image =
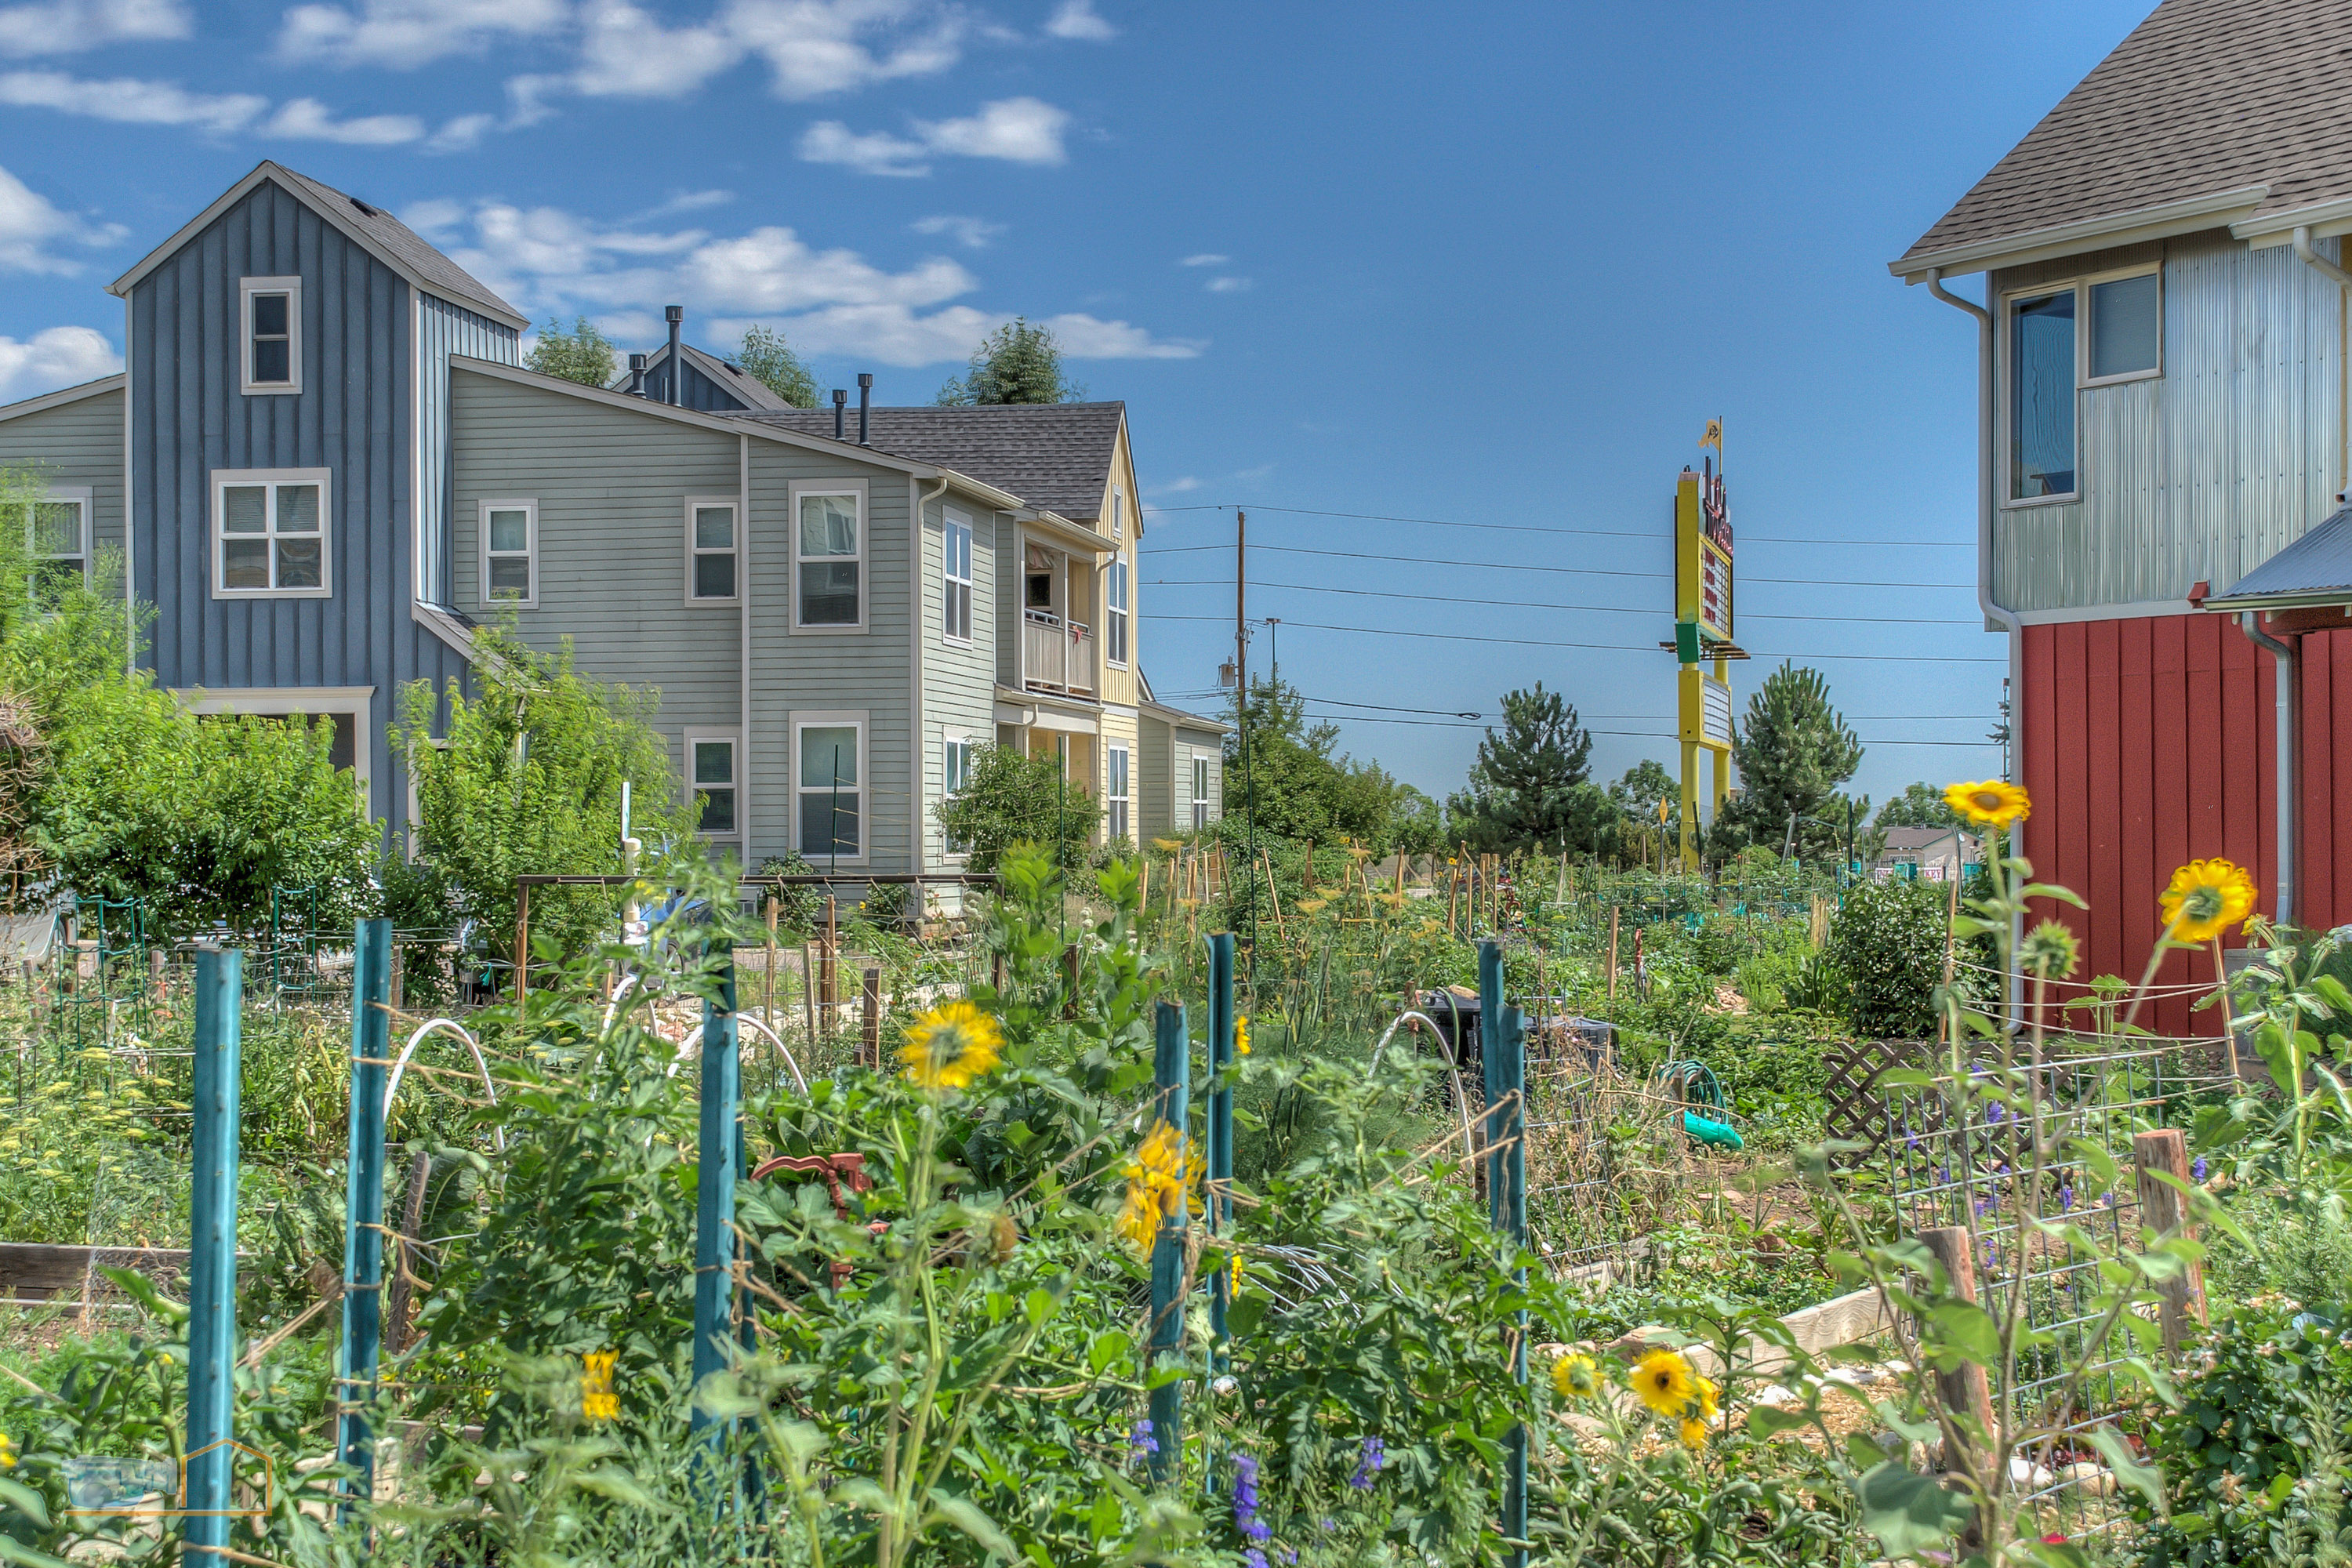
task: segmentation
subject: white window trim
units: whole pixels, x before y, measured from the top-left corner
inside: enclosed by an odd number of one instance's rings
[[[332,545],[334,531],[332,473],[328,468],[268,469],[215,469],[208,475],[209,504],[211,598],[235,600],[276,599],[323,599],[332,597],[334,586]],[[301,589],[259,588],[229,589],[223,586],[225,534],[222,530],[225,489],[234,486],[295,484],[314,483],[320,488],[320,587]],[[273,540],[279,536],[273,532],[253,537]],[[274,495],[269,504],[274,517]]]
[[[1115,542],[1123,539],[1123,526],[1124,499],[1122,490],[1113,488],[1112,526],[1111,536]]]
[[[978,626],[976,577],[978,531],[971,516],[952,508],[942,510],[943,523],[941,535],[942,639],[948,644],[969,648],[974,642]],[[948,584],[961,582],[966,589],[967,609],[971,629],[961,636],[947,629]],[[967,565],[967,575],[956,578],[950,568],[950,543],[952,529],[960,527],[965,531],[971,542],[971,560]]]
[[[540,552],[540,502],[533,497],[481,500],[478,504],[478,599],[484,607],[493,609],[503,607],[537,608],[540,601],[541,575]],[[490,582],[490,514],[493,510],[524,510],[527,513],[527,552],[530,587],[529,595],[511,598],[493,597]]]
[[[685,556],[684,603],[690,607],[731,607],[740,605],[744,577],[742,501],[739,495],[687,496],[683,508],[683,535]],[[699,555],[732,555],[736,593],[727,596],[698,596],[695,594],[696,564]],[[732,519],[730,536],[734,543],[727,550],[705,550],[698,546],[695,529],[697,510],[706,508],[725,508]]]
[[[240,391],[247,395],[299,395],[303,389],[304,357],[301,327],[301,277],[245,277],[239,279],[240,328],[238,342]],[[255,293],[280,293],[288,294],[289,382],[257,384],[252,379],[253,310],[252,300]]]
[[[2080,389],[2088,327],[2079,281],[2060,281],[2002,291],[1996,353],[1999,384],[1996,390],[1996,462],[2000,510],[2012,510],[2080,503],[2083,497]],[[2011,498],[2014,432],[2014,410],[2011,401],[2013,342],[2013,306],[2020,300],[2044,298],[2072,289],[2076,294],[2074,325],[2075,386],[2078,398],[2074,420],[2074,489],[2063,495]]]
[[[694,778],[696,745],[725,743],[730,750],[730,784],[726,785],[736,793],[735,829],[725,833],[705,833],[697,828],[697,837],[709,842],[736,843],[743,838],[743,795],[742,766],[744,749],[735,731],[688,731],[682,738],[683,775],[688,802],[701,791]]]
[[[198,715],[232,714],[280,718],[299,713],[314,718],[336,715],[351,715],[354,724],[353,770],[372,821],[376,816],[374,783],[372,768],[373,736],[372,720],[374,686],[357,687],[173,689],[173,694],[188,710]],[[412,780],[409,791],[412,824],[415,820],[415,787]]]
[[[1207,754],[1188,746],[1184,751],[1187,788],[1184,799],[1183,831],[1197,831],[1215,819],[1213,795],[1202,795],[1194,793],[1196,783],[1206,784],[1213,789],[1215,782],[1213,773],[1202,767],[1210,760]]]
[[[942,731],[941,803],[955,797],[948,788],[947,747],[959,743],[973,749],[993,742],[991,739],[964,728],[950,726]],[[940,830],[942,860],[947,863],[963,866],[969,862],[969,851],[948,848],[948,835],[942,826]],[[932,826],[938,826],[934,817]]]
[[[839,867],[865,867],[871,860],[876,825],[872,809],[873,789],[869,769],[871,731],[868,710],[795,710],[790,714],[788,767],[792,774],[790,840],[795,849],[821,870]],[[860,826],[859,853],[854,857],[814,854],[801,845],[801,798],[803,792],[798,771],[801,759],[802,731],[808,727],[841,727],[855,726],[858,736],[857,784],[853,792],[857,796]],[[812,493],[839,493],[818,489]],[[797,526],[797,505],[793,514]]]
[[[1115,557],[1104,569],[1104,584],[1101,595],[1102,646],[1106,664],[1124,669],[1129,668],[1133,657],[1134,611],[1134,573],[1122,553]],[[1119,574],[1126,604],[1114,607],[1108,591],[1108,582],[1113,573]],[[1120,630],[1121,657],[1112,658],[1109,632],[1115,616],[1122,624]]]
[[[1118,842],[1132,845],[1139,841],[1135,808],[1135,745],[1131,742],[1114,744],[1107,741],[1104,745],[1104,830],[1107,840],[1115,837]],[[1124,806],[1127,820],[1124,831],[1113,835],[1110,826],[1113,806]],[[1113,757],[1123,759],[1125,765],[1123,769],[1114,765]],[[1118,784],[1121,793],[1112,794],[1114,782]]]
[[[79,513],[79,552],[76,557],[54,556],[33,556],[34,563],[74,558],[80,562],[82,580],[86,586],[89,582],[94,551],[94,488],[86,486],[50,486],[31,504],[72,502],[78,505]],[[28,551],[32,543],[36,513],[28,505],[24,521]]]
[[[2088,275],[2080,279],[2078,304],[2078,385],[2084,388],[2118,384],[2136,381],[2162,378],[2165,355],[2163,267],[2158,261]],[[2092,290],[2096,285],[2151,275],[2158,279],[2157,318],[2157,361],[2153,368],[2095,378],[2089,374],[2091,342],[2094,331]]]
[[[787,487],[787,512],[789,527],[791,609],[788,623],[792,635],[865,635],[869,628],[872,587],[870,563],[872,530],[867,480],[862,479],[794,481]],[[811,625],[802,623],[801,566],[801,503],[803,497],[848,496],[855,497],[858,509],[857,553],[846,559],[856,562],[859,571],[858,616],[853,624]],[[822,557],[823,561],[845,559],[840,557]]]

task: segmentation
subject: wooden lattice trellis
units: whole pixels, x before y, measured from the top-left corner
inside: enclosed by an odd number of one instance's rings
[[[1835,1163],[1847,1167],[1865,1163],[1884,1146],[1895,1131],[1888,1099],[1878,1088],[1879,1076],[1891,1068],[1922,1065],[1927,1058],[1928,1042],[1896,1040],[1861,1040],[1832,1047],[1824,1056],[1824,1130],[1830,1141],[1861,1143],[1866,1147],[1840,1153]]]

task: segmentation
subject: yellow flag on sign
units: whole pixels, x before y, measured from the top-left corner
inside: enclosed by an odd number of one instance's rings
[[[1723,436],[1721,421],[1717,417],[1707,422],[1699,444],[1702,447],[1712,447],[1720,456],[1723,449]]]

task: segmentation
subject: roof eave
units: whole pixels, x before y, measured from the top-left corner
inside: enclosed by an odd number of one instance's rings
[[[2302,608],[2330,607],[2352,605],[2352,586],[2241,595],[2228,595],[2210,596],[2203,601],[2202,609],[2215,613],[2269,612]]]
[[[28,416],[91,397],[121,390],[126,383],[126,374],[118,372],[111,375],[44,394],[0,406],[0,421]]]
[[[2232,227],[2252,215],[2268,195],[2268,185],[2252,185],[1926,252],[1914,251],[1888,264],[1891,274],[1912,285],[1924,282],[1932,275],[1953,277],[2222,226]]]

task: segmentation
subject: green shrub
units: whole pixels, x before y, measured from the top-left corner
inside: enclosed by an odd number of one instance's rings
[[[1920,1038],[1934,1035],[1937,1025],[1932,992],[1941,980],[1946,938],[1946,891],[1937,884],[1891,881],[1864,883],[1851,889],[1832,921],[1827,956],[1850,983],[1849,1016],[1856,1034],[1877,1037]]]
[[[950,839],[964,847],[971,872],[994,871],[1005,851],[1015,844],[1034,843],[1055,853],[1063,868],[1076,868],[1088,863],[1093,835],[1101,819],[1101,805],[1089,791],[1066,780],[1059,759],[1050,755],[1031,756],[1013,747],[982,745],[975,748],[970,778],[962,790],[933,809]]]

